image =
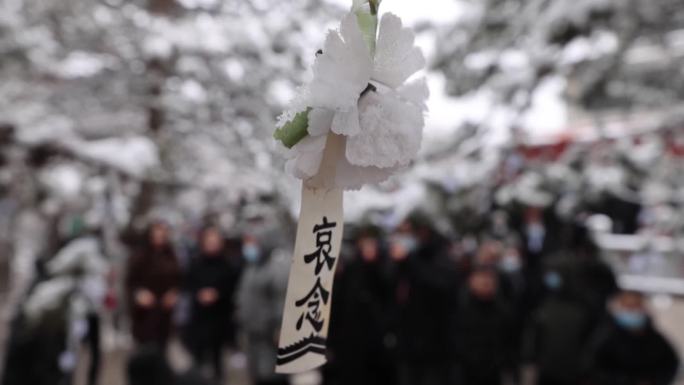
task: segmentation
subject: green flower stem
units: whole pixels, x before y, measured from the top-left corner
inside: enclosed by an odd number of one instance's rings
[[[378,12],[381,0],[368,0],[370,12],[362,8],[358,8],[356,11],[357,20],[365,41],[372,56],[374,56],[376,44],[378,24]]]
[[[308,135],[308,115],[311,109],[311,107],[305,111],[296,114],[293,119],[282,127],[277,129],[274,134],[275,139],[282,142],[287,148],[291,148],[298,143]]]

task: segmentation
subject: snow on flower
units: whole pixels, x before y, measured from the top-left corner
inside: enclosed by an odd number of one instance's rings
[[[331,188],[357,189],[368,183],[377,183],[385,180],[414,159],[420,147],[427,99],[430,93],[424,79],[407,83],[408,79],[425,66],[425,60],[419,48],[414,45],[415,36],[412,29],[403,27],[400,17],[387,13],[381,19],[375,47],[369,48],[355,13],[350,11],[342,21],[338,31],[330,31],[313,67],[313,79],[309,84],[301,88],[291,104],[291,108],[280,117],[278,127],[281,128],[303,113],[308,117],[306,135],[286,152],[287,163],[286,169],[297,178],[307,180],[318,174],[330,133],[346,138],[345,148],[337,162],[333,186],[323,186]]]

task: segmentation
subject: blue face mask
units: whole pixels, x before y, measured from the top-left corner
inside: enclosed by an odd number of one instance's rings
[[[243,257],[246,261],[250,263],[254,263],[257,262],[260,256],[261,252],[259,247],[255,244],[247,244],[242,246],[242,253]]]
[[[514,273],[520,271],[522,267],[521,262],[518,257],[512,256],[504,256],[501,260],[499,266],[502,271],[508,273]]]
[[[397,235],[395,238],[395,242],[396,242],[405,250],[409,253],[413,252],[417,249],[418,245],[417,239],[413,236],[409,235]]]
[[[547,288],[551,290],[558,290],[562,287],[563,281],[562,277],[561,276],[558,272],[552,271],[551,272],[547,272],[544,276],[544,283]]]
[[[646,314],[640,311],[617,310],[613,312],[613,316],[617,324],[621,327],[628,330],[639,330],[644,328],[647,322],[647,318]]]

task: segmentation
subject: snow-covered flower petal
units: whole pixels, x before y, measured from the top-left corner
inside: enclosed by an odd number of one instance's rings
[[[297,178],[306,179],[312,177],[318,173],[324,153],[327,140],[327,135],[319,136],[307,136],[291,149],[297,155],[286,162],[286,170]]]
[[[407,84],[407,79],[425,66],[425,60],[420,50],[415,45],[415,36],[409,28],[404,28],[400,19],[395,15],[387,14],[382,18],[376,44],[367,44],[356,14],[352,12],[345,16],[338,31],[329,31],[322,53],[315,60],[312,81],[298,92],[289,109],[281,118],[280,128],[293,118],[302,116],[301,112],[308,111],[306,131],[307,136],[300,138],[288,153],[287,171],[296,177],[315,184],[325,184],[326,188],[358,189],[367,184],[382,182],[412,161],[419,151],[429,90],[424,78]],[[326,170],[323,178],[318,177],[326,150],[335,158],[334,169]],[[370,83],[375,87],[364,94]],[[375,55],[371,55],[373,45]],[[328,138],[336,139],[329,143]]]
[[[312,136],[318,136],[326,134],[329,132],[333,122],[334,112],[330,110],[321,108],[314,108],[309,112],[308,119],[308,133]]]
[[[426,79],[424,77],[405,84],[397,89],[399,96],[403,99],[414,104],[419,107],[424,111],[427,111],[427,101],[430,95],[430,94]]]
[[[298,158],[297,163],[297,168],[304,176],[308,178],[312,177],[317,174],[320,168],[321,163],[323,156],[323,152],[312,152],[303,154]]]
[[[357,103],[360,93],[366,88],[371,76],[373,66],[369,51],[365,43],[356,18],[353,13],[349,13],[343,20],[339,31],[329,31],[322,54],[318,55],[314,64],[314,77],[308,88],[308,102],[310,107],[323,107],[331,109],[348,109]]]
[[[359,166],[373,166],[383,168],[406,165],[415,158],[420,146],[424,124],[424,118],[422,109],[414,104],[403,101],[398,94],[391,92],[382,95],[372,92],[362,98],[360,104],[360,121],[363,129],[359,135],[347,138],[346,158],[351,164]]]
[[[287,108],[277,119],[276,128],[281,128],[294,119],[297,114],[306,110],[308,101],[308,89],[304,86],[300,86],[297,90],[294,98],[290,102]]]
[[[397,16],[388,12],[382,18],[380,24],[375,56],[372,78],[392,88],[396,88],[403,84],[409,77],[421,69],[425,67],[426,62],[421,50],[414,46],[415,36],[414,32],[409,28],[404,28],[401,19]]]
[[[337,134],[342,135],[349,136],[353,136],[358,135],[361,130],[359,118],[359,113],[358,108],[355,106],[346,111],[340,111],[336,113],[333,119],[332,124],[332,131]]]
[[[340,188],[348,190],[358,190],[367,184],[374,184],[383,182],[390,178],[397,170],[397,168],[386,168],[384,169],[376,167],[362,167],[351,164],[344,156],[337,164],[335,180],[335,188]]]

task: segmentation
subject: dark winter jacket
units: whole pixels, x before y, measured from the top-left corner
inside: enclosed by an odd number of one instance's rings
[[[336,280],[333,295],[334,306],[331,333],[341,334],[333,337],[333,345],[335,349],[335,364],[339,366],[340,374],[344,384],[396,384],[396,379],[392,378],[394,369],[390,355],[391,344],[387,344],[391,339],[389,328],[390,315],[388,311],[393,298],[388,275],[387,265],[382,257],[376,262],[365,262],[359,256],[343,267]]]
[[[472,385],[499,384],[503,375],[512,368],[514,355],[512,350],[515,345],[513,322],[510,310],[502,301],[495,299],[488,301],[479,300],[466,292],[461,299],[456,326],[456,340],[458,351],[458,361],[460,365],[464,384]]]
[[[230,265],[223,255],[211,256],[200,255],[191,261],[185,280],[185,287],[191,299],[191,316],[187,335],[192,343],[209,344],[215,341],[223,341],[234,334],[233,316],[235,305],[235,293],[239,276],[239,269]],[[216,302],[210,305],[202,305],[197,298],[199,292],[207,287],[218,291],[218,298]]]
[[[422,247],[394,266],[393,293],[395,304],[393,315],[397,321],[396,328],[400,358],[404,361],[413,362],[433,362],[450,360],[454,353],[453,319],[456,309],[456,273],[450,266],[445,254],[445,249],[441,243],[433,243]]]
[[[133,255],[128,262],[126,280],[126,289],[130,307],[133,336],[138,343],[160,343],[164,344],[167,340],[171,331],[172,309],[163,308],[162,299],[166,293],[179,289],[181,272],[175,253],[170,247],[159,250],[145,247]],[[140,289],[147,289],[153,293],[157,301],[154,307],[150,309],[141,308],[134,301],[135,292]]]
[[[525,337],[523,354],[525,359],[536,366],[541,380],[561,384],[576,384],[580,377],[581,369],[581,358],[592,330],[590,321],[583,306],[574,301],[559,294],[551,294],[533,315]]]
[[[679,364],[678,356],[668,341],[650,324],[642,331],[637,333],[628,331],[618,326],[612,320],[598,332],[587,356],[588,375],[591,385],[666,385],[673,383]]]

